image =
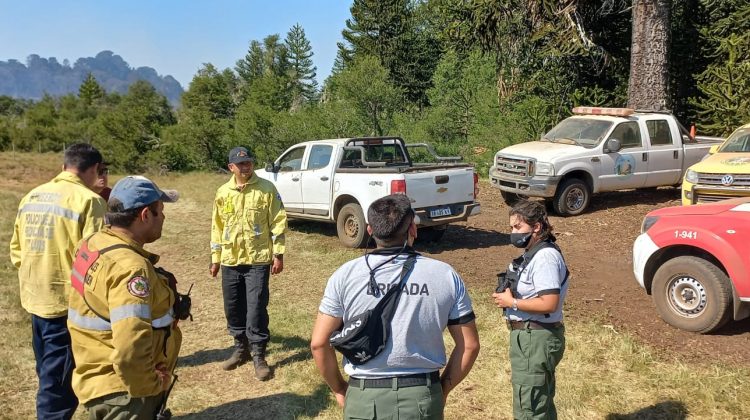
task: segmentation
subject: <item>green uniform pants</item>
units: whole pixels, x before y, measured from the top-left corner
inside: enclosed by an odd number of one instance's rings
[[[563,356],[565,345],[564,326],[556,328],[535,330],[527,329],[512,330],[510,336],[510,356],[512,373],[511,378],[513,389],[513,406],[514,418],[519,420],[542,419],[557,419],[557,412],[554,404],[555,386],[555,369]]]
[[[428,385],[397,388],[362,388],[351,384],[347,390],[344,408],[344,419],[349,420],[360,419],[377,420],[390,419],[408,420],[415,419],[426,419],[443,420],[443,397],[442,388],[439,382]]]
[[[163,394],[148,397],[136,398],[124,393],[118,393],[101,397],[90,401],[85,404],[89,414],[89,420],[154,420],[162,402]]]

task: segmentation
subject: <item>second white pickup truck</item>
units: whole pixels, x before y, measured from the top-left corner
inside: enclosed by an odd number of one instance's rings
[[[458,157],[440,157],[426,144],[407,144],[399,137],[374,137],[307,141],[291,147],[272,163],[257,172],[258,176],[274,183],[280,194],[289,217],[336,223],[338,235],[342,243],[349,247],[364,247],[368,241],[366,211],[372,202],[381,197],[394,193],[405,193],[411,200],[412,206],[419,218],[418,237],[435,242],[440,239],[449,223],[466,220],[472,216],[480,213],[480,205],[476,200],[478,178],[471,165],[460,163]],[[427,151],[438,163],[413,163],[409,150],[417,147]]]
[[[508,146],[496,153],[489,175],[492,185],[500,189],[504,202],[511,204],[523,196],[544,198],[550,201],[555,211],[561,215],[577,215],[585,211],[593,193],[629,189],[679,185],[686,169],[703,158],[712,146],[723,139],[708,137],[693,137],[670,113],[641,111],[625,108],[602,108],[580,107],[573,110],[574,115],[560,122],[539,140]]]

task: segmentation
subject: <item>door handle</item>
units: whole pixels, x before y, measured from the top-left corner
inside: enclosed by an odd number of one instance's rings
[[[300,178],[296,177],[294,177],[290,179],[295,182],[299,181]]]
[[[679,153],[676,149],[675,151],[674,149],[673,154],[674,159],[678,159],[679,157]]]
[[[322,176],[321,175],[320,180],[324,181],[328,181],[329,179],[330,178],[326,176]]]
[[[642,155],[642,161],[646,162],[647,160],[648,162],[648,154],[647,152],[643,152]]]

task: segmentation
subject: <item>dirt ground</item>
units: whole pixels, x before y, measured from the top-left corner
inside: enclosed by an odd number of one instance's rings
[[[578,319],[594,318],[606,328],[630,333],[657,350],[660,357],[667,359],[682,359],[686,362],[702,360],[716,360],[744,365],[750,364],[746,356],[750,343],[750,319],[731,323],[712,335],[700,335],[679,330],[668,325],[658,317],[652,299],[637,283],[632,272],[632,243],[639,233],[642,220],[647,212],[656,208],[679,205],[679,189],[661,188],[656,190],[630,191],[605,194],[594,196],[591,209],[582,216],[568,218],[550,217],[571,273],[571,282],[565,308],[566,322],[574,322]],[[422,247],[422,251],[453,265],[471,288],[476,300],[480,295],[477,289],[486,289],[488,298],[496,281],[496,275],[519,251],[509,244],[508,207],[503,203],[497,190],[483,183],[479,198],[482,205],[482,214],[464,223],[451,226],[439,244]]]

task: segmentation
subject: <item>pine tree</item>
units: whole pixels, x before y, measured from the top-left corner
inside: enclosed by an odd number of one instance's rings
[[[98,83],[90,71],[86,78],[82,83],[79,88],[79,98],[88,106],[104,96],[104,91]]]
[[[705,0],[706,6],[712,13],[710,23],[701,32],[711,49],[709,53],[713,60],[706,70],[697,76],[698,87],[703,97],[691,99],[691,103],[697,107],[699,118],[698,126],[709,134],[726,135],[740,125],[750,121],[750,4],[743,0],[734,0],[718,2],[714,0]]]
[[[421,106],[427,104],[426,90],[431,86],[431,78],[441,54],[441,48],[435,35],[430,32],[421,11],[422,3],[409,0],[354,0],[351,9],[352,18],[346,20],[346,28],[341,32],[345,42],[339,44],[338,56],[346,67],[356,58],[367,55],[375,56],[387,70],[390,79],[403,90],[407,99],[411,102]]]
[[[313,55],[312,48],[309,41],[306,37],[304,30],[299,24],[295,24],[289,31],[285,40],[285,45],[289,53],[289,58],[291,82],[291,90],[292,106],[296,108],[304,102],[315,101],[317,94],[316,69],[311,58]]]

